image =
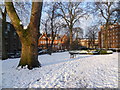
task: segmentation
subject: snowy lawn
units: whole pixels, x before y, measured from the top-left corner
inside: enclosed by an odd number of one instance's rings
[[[114,53],[109,55],[77,55],[77,57],[75,58],[70,59],[69,57],[69,53],[68,52],[64,52],[62,53],[55,53],[52,55],[41,55],[39,56],[39,60],[42,66],[41,68],[36,68],[32,70],[16,68],[19,62],[19,59],[10,59],[3,61],[0,61],[1,62],[2,62],[2,71],[3,69],[2,76],[2,88],[59,88],[57,87],[64,88],[106,88],[104,87],[111,88],[118,88],[118,53]]]

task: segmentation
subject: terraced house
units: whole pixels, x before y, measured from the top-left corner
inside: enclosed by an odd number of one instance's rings
[[[118,50],[119,49],[120,51],[120,24],[117,23],[113,25],[110,25],[108,30],[105,30],[105,26],[103,26],[105,25],[101,26],[101,31],[99,33],[99,38],[98,36],[99,42],[99,47],[101,48],[105,48],[107,44],[107,47],[110,49],[114,49]],[[106,40],[105,37],[105,33],[106,35]]]
[[[67,49],[68,48],[66,42],[67,44],[68,37],[65,35],[58,35],[58,33],[55,37],[53,44],[53,50],[60,50]],[[50,34],[46,35],[44,32],[39,38],[38,43],[38,47],[43,49],[47,49],[51,44],[52,42],[52,38]],[[47,46],[48,44],[48,47]]]

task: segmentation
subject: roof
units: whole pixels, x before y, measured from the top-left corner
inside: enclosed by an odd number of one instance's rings
[[[55,38],[56,40],[56,37],[58,41],[59,40],[63,39],[66,35],[61,35],[57,34]],[[48,38],[49,40],[51,36],[51,34],[48,34],[48,36],[44,33],[38,38],[40,39],[44,36]]]

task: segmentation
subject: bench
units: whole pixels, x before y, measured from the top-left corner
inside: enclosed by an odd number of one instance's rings
[[[81,54],[77,52],[69,52],[70,56],[70,58],[75,58],[76,56],[76,54]]]

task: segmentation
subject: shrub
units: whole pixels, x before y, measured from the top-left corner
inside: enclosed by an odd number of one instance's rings
[[[71,49],[72,47],[72,50],[78,50],[79,46],[79,42],[76,40],[77,41],[73,41],[72,45]]]
[[[107,54],[107,50],[100,50],[100,52],[98,53],[103,54]]]

